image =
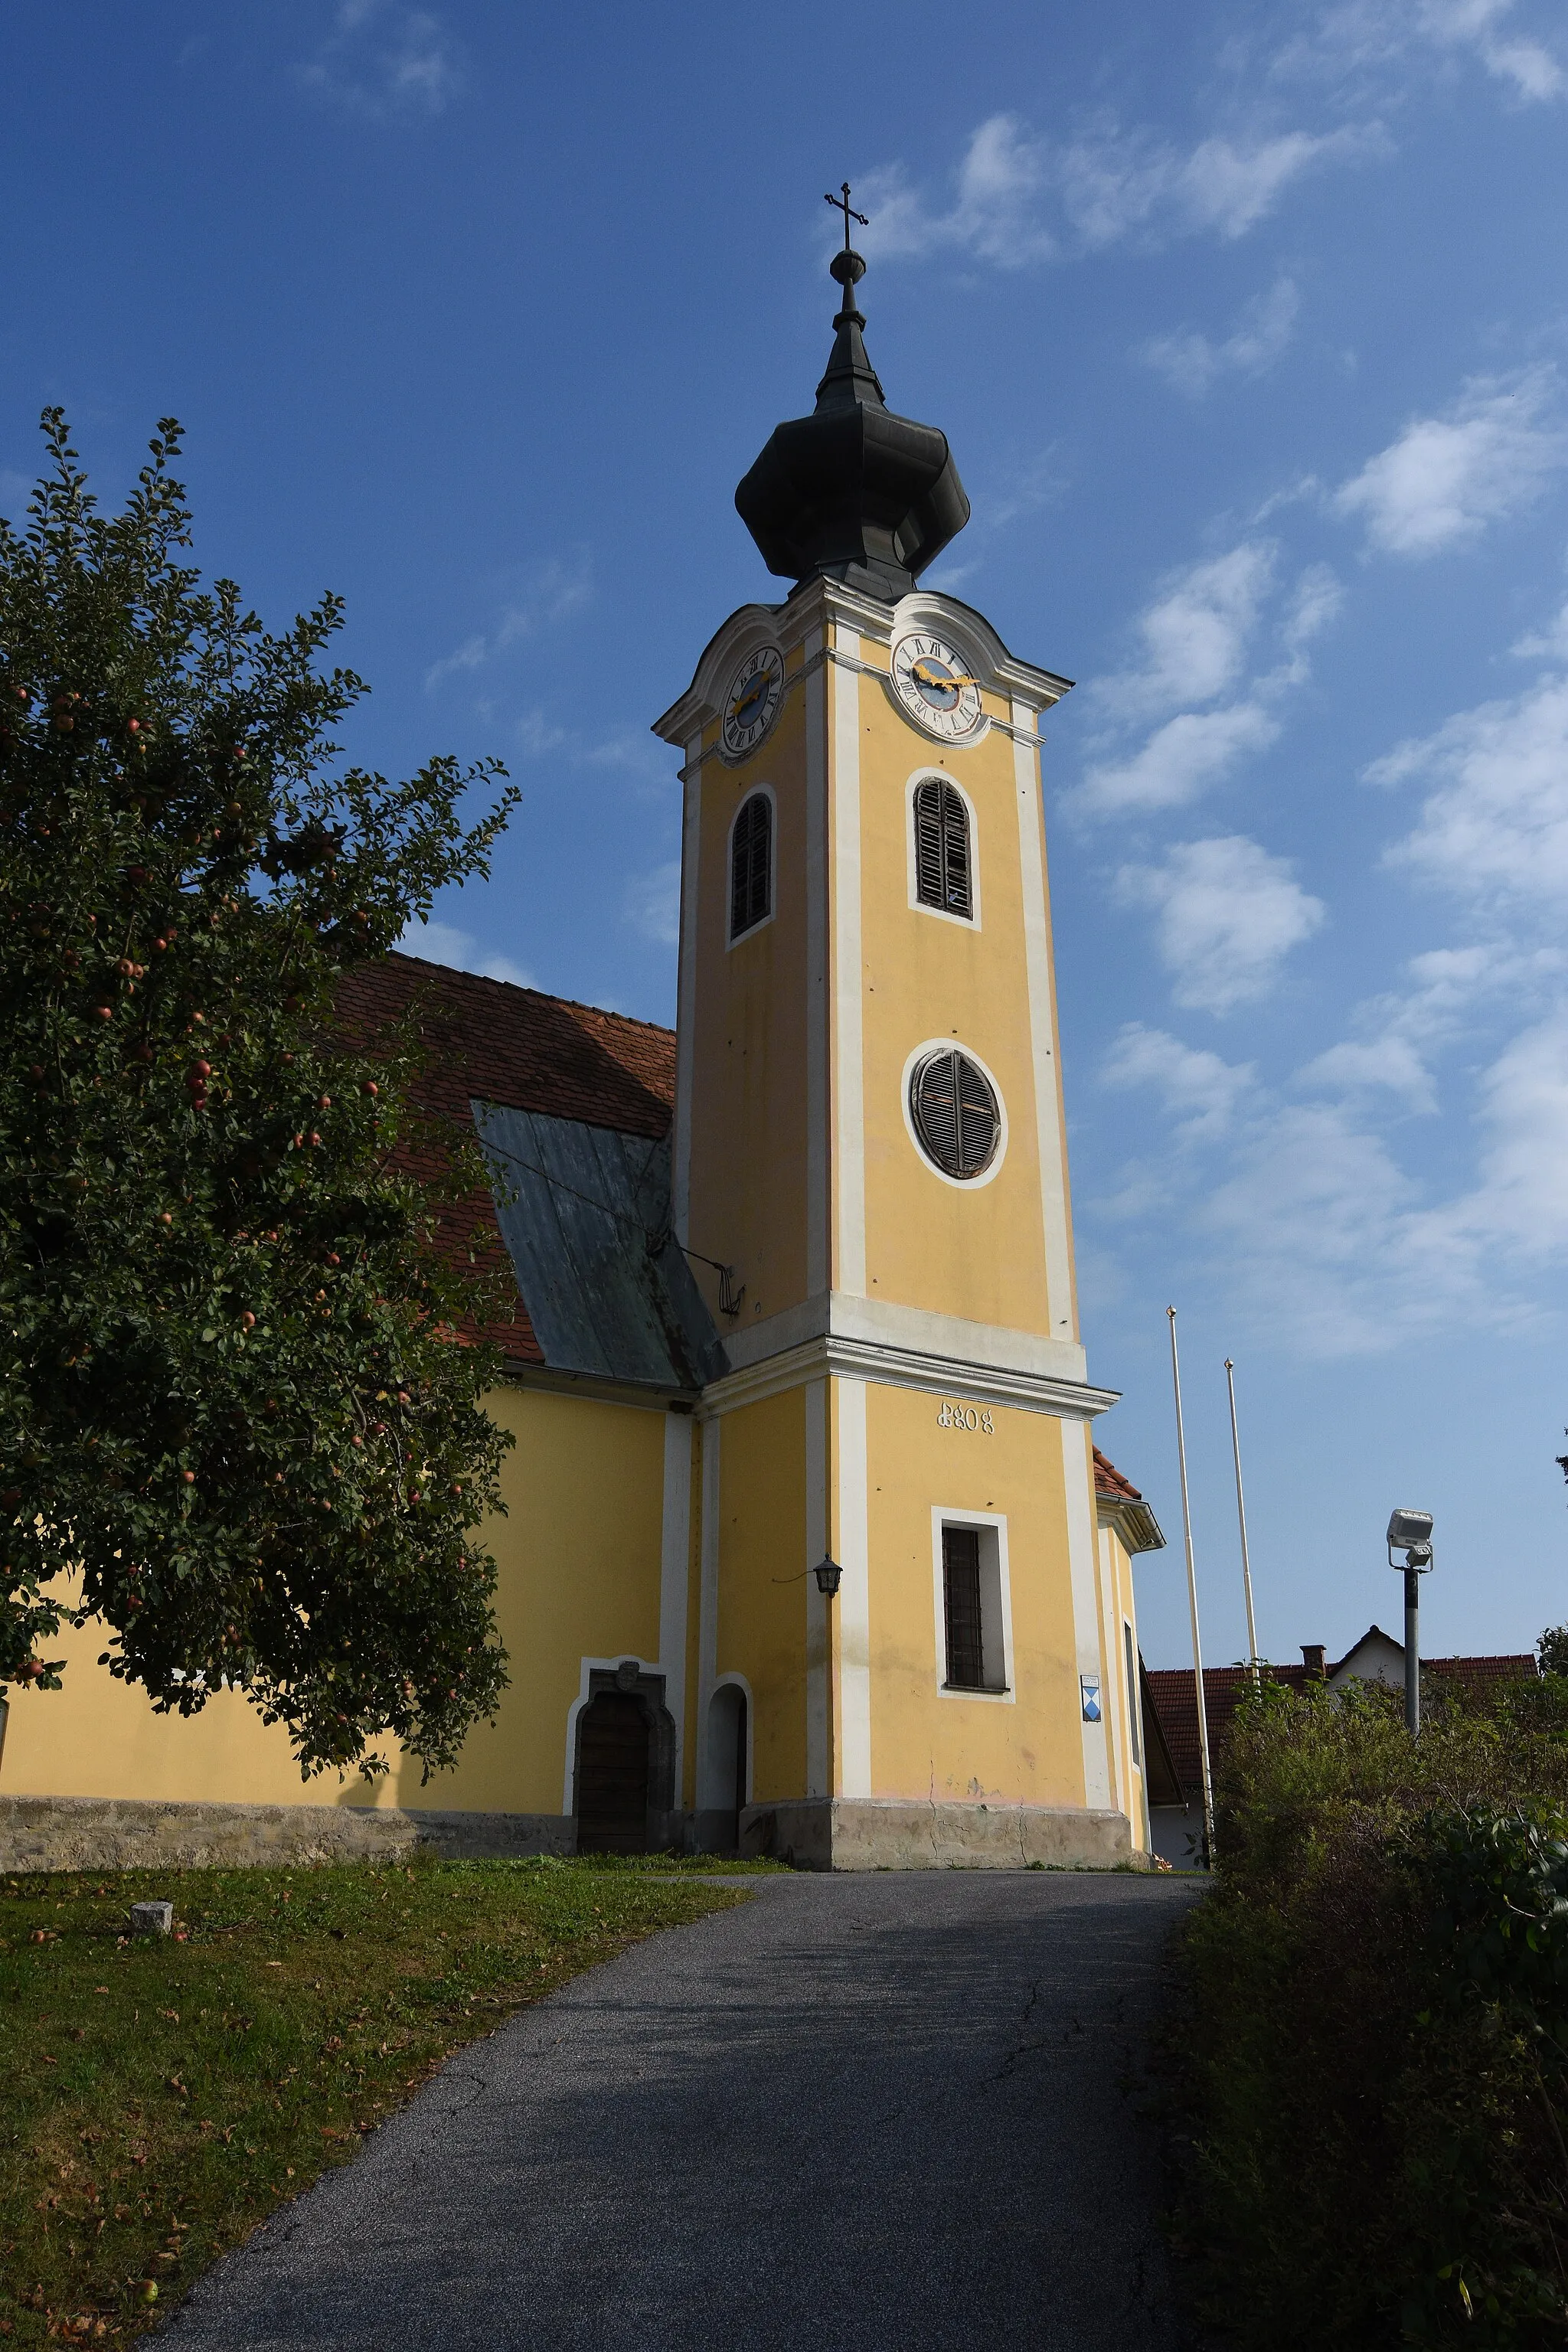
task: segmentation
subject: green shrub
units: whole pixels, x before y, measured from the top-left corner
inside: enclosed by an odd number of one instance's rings
[[[1481,1705],[1439,1691],[1418,1742],[1405,1732],[1398,1694],[1367,1686],[1297,1695],[1270,1685],[1239,1712],[1217,1794],[1216,1885],[1187,1927],[1183,1951],[1191,2007],[1184,2056],[1195,2140],[1188,2228],[1203,2258],[1200,2292],[1209,2316],[1242,2346],[1561,2345],[1568,2329],[1568,1680],[1555,1675]]]

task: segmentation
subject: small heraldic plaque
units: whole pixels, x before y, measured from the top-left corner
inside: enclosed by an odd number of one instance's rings
[[[1082,1717],[1085,1722],[1097,1723],[1101,1720],[1100,1681],[1099,1676],[1080,1675]]]

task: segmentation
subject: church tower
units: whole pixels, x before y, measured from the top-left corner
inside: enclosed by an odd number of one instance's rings
[[[918,582],[971,512],[943,434],[889,411],[864,344],[847,192],[834,344],[811,415],[778,425],[735,497],[769,570],[795,583],[783,604],[744,605],[721,627],[656,732],[683,752],[684,833],[672,1225],[712,1310],[729,1366],[700,1403],[700,1534],[689,1660],[695,1770],[686,1801],[717,1815],[743,1802],[743,1843],[824,1864],[926,1859],[1110,1860],[1144,1844],[1131,1572],[1098,1534],[1089,1424],[1115,1398],[1089,1383],[1078,1325],[1039,764],[1038,723],[1071,682],[1012,656],[980,613]]]

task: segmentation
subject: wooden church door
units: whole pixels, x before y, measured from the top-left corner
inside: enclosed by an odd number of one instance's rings
[[[581,1853],[638,1853],[647,1851],[650,1770],[650,1725],[641,1699],[624,1692],[600,1692],[582,1717],[577,1779],[577,1850]]]

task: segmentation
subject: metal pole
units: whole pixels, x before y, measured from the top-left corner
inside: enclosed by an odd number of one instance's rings
[[[1206,1859],[1212,1868],[1214,1857],[1214,1804],[1201,1643],[1176,1332],[1176,1309],[1170,1306],[1168,1315],[1193,1648],[1197,1722],[1201,1764]]]
[[[1405,1571],[1405,1721],[1407,1729],[1413,1737],[1420,1733],[1419,1638],[1419,1593],[1420,1571],[1407,1562]]]
[[[1225,1364],[1227,1379],[1241,1558],[1249,1644],[1249,1657],[1256,1683],[1260,1661],[1257,1637],[1245,1508],[1232,1360],[1226,1359]]]

